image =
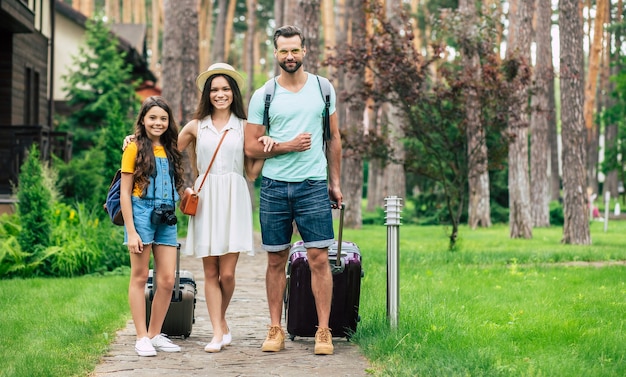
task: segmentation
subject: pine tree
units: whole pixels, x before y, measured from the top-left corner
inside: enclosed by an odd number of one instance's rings
[[[86,27],[86,45],[80,48],[78,55],[73,57],[74,70],[64,77],[67,81],[68,103],[71,107],[76,109],[60,127],[74,133],[74,153],[78,154],[94,146],[100,136],[100,132],[107,124],[111,111],[119,111],[123,119],[132,119],[138,108],[138,100],[135,93],[135,85],[132,81],[132,66],[125,61],[126,53],[119,50],[119,40],[111,33],[107,24],[100,17],[88,21]],[[119,105],[118,109],[114,108],[115,104]]]
[[[52,196],[50,190],[45,186],[44,181],[43,170],[39,156],[39,145],[33,144],[30,149],[27,157],[21,168],[19,179],[19,186],[17,194],[18,201],[17,212],[20,219],[22,230],[18,236],[18,242],[22,251],[35,254],[37,251],[49,246],[52,222],[51,217],[51,206]]]

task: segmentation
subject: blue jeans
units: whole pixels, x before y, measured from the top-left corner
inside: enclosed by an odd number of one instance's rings
[[[290,248],[293,231],[293,221],[295,220],[300,234],[304,243],[305,248],[326,248],[334,244],[334,234],[330,200],[329,199],[327,182],[323,180],[306,180],[302,182],[288,182],[278,181],[263,177],[261,182],[260,203],[260,221],[262,237],[262,248],[269,252],[277,252]]]
[[[133,220],[136,230],[140,237],[144,245],[151,244],[171,246],[177,246],[177,225],[168,225],[164,223],[158,224],[152,224],[150,219],[153,209],[163,203],[171,205],[175,203],[170,201],[145,199],[138,197],[132,196]],[[128,244],[128,234],[125,226],[124,239],[124,245]]]

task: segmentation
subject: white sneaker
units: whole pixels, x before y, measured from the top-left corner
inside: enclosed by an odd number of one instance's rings
[[[180,346],[176,345],[169,339],[162,334],[160,334],[150,339],[152,345],[157,351],[170,352],[180,352],[181,350]]]
[[[139,356],[156,356],[157,353],[149,338],[148,337],[144,337],[138,340],[137,339],[135,346],[135,350]]]

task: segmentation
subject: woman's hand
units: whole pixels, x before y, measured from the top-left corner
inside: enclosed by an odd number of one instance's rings
[[[124,139],[123,143],[122,150],[125,150],[129,144],[135,140],[135,135],[127,135]]]
[[[267,136],[262,136],[257,140],[260,142],[263,144],[264,144],[264,152],[270,152],[275,145],[278,145],[278,142],[274,141],[271,137]]]
[[[139,254],[143,253],[143,243],[140,237],[137,232],[133,232],[135,233],[129,233],[128,236],[128,240],[127,245],[130,253]]]

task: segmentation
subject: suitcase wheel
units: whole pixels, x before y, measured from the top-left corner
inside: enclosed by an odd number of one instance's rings
[[[289,335],[289,339],[292,341],[294,341],[295,337],[297,336],[290,334]]]

